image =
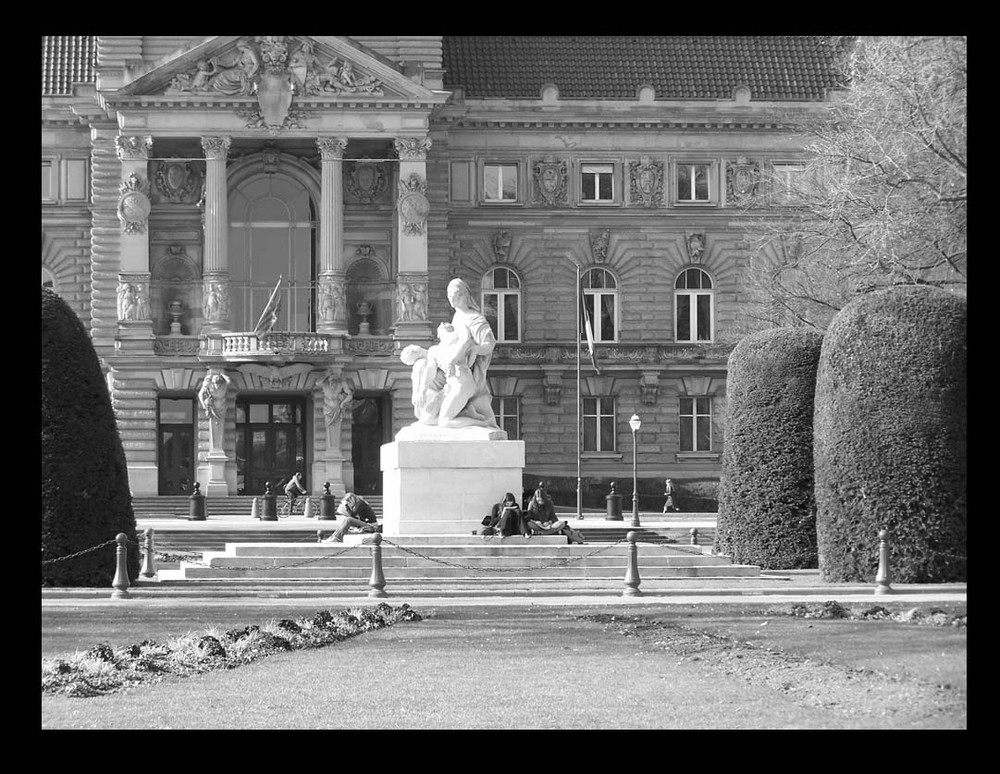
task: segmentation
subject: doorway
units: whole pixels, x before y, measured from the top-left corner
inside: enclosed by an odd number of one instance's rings
[[[382,445],[390,441],[391,423],[390,399],[384,394],[372,394],[356,393],[353,407],[352,442],[352,461],[354,469],[354,492],[363,495],[379,495],[383,494],[380,462],[380,450]]]
[[[158,402],[157,446],[158,454],[158,495],[191,495],[194,478],[195,439],[194,422],[194,398],[160,398]]]
[[[296,472],[302,472],[304,484],[308,487],[308,470],[306,456],[305,397],[242,397],[237,399],[236,418],[237,495],[264,495],[266,485],[270,483],[272,493],[280,495],[279,486]]]

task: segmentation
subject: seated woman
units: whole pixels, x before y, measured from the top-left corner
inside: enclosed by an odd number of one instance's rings
[[[525,515],[525,522],[532,534],[547,535],[564,534],[570,543],[585,543],[582,533],[570,527],[567,521],[557,519],[552,501],[543,488],[540,486],[533,495],[528,507],[528,511]]]
[[[524,521],[522,512],[513,494],[508,491],[502,501],[493,505],[491,511],[491,522],[496,524],[496,530],[501,539],[513,535],[521,535],[530,538],[530,532]]]

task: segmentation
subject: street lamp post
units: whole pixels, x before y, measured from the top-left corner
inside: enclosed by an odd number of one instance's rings
[[[631,429],[633,438],[633,508],[631,524],[632,527],[640,527],[638,504],[637,479],[637,446],[636,435],[641,425],[641,421],[637,414],[633,414],[628,422]]]

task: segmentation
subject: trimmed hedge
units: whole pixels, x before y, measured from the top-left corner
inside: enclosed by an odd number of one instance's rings
[[[92,551],[124,532],[131,542],[136,543],[136,525],[131,499],[126,461],[105,380],[90,337],[75,312],[55,293],[43,286],[41,312],[42,342],[41,404],[42,500],[42,586],[111,586],[116,572],[117,550],[115,543]],[[131,583],[138,578],[140,566],[138,546],[128,545],[128,574]]]
[[[738,563],[758,565],[765,569],[801,569],[817,567],[813,465],[813,420],[815,381],[823,335],[811,328],[783,328],[764,331],[742,339],[729,356],[727,378],[727,403],[715,549]]]
[[[965,582],[967,569],[966,493],[967,475],[967,301],[965,296],[925,286],[891,288],[855,299],[836,314],[824,338],[817,378],[814,451],[820,577],[827,581],[874,581],[878,570],[878,531],[889,529],[889,566],[891,580],[908,583]]]

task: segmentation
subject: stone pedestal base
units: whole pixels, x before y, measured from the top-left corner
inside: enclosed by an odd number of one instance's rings
[[[224,497],[229,494],[230,486],[227,477],[227,465],[228,459],[224,451],[210,451],[206,457],[208,472],[208,480],[204,487],[203,494],[208,497]],[[233,489],[235,492],[235,480]]]
[[[493,503],[500,501],[507,491],[520,498],[525,454],[523,441],[491,440],[398,440],[381,446],[381,468],[383,476],[383,534],[390,536],[417,535],[468,535],[480,529],[483,517],[488,514]]]

